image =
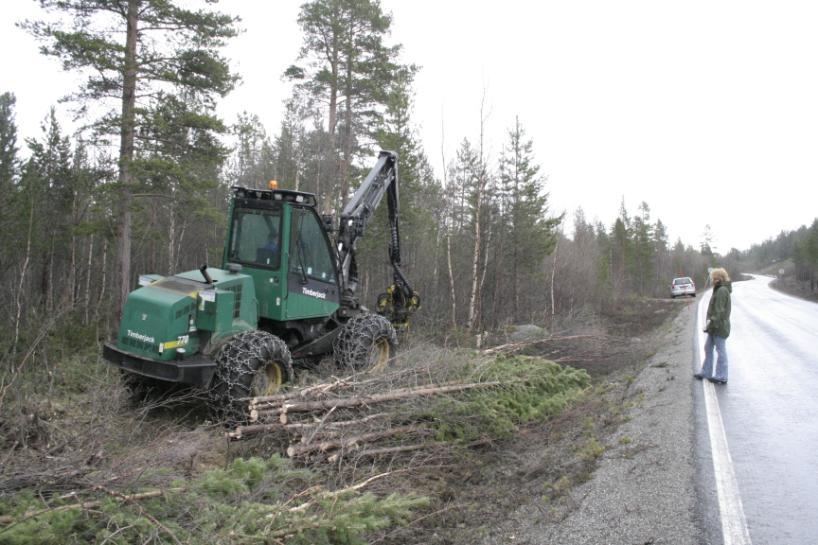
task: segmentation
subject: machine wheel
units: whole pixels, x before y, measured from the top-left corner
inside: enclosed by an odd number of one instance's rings
[[[339,367],[346,368],[356,371],[382,371],[387,365],[388,361],[394,354],[397,348],[397,335],[391,323],[381,315],[366,313],[351,318],[343,327],[333,343],[333,352],[336,363]]]
[[[211,406],[218,418],[232,424],[247,422],[247,402],[238,400],[248,397],[270,395],[279,391],[282,385],[293,380],[293,371],[290,351],[285,342],[272,334],[257,329],[237,334],[219,349],[215,357],[216,369],[211,390]]]

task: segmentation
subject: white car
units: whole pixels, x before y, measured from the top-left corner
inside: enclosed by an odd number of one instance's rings
[[[694,281],[689,277],[679,277],[673,279],[671,286],[671,297],[674,298],[678,296],[682,296],[689,295],[696,298],[696,291]]]

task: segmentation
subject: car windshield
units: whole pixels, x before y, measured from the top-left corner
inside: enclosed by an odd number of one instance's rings
[[[688,277],[683,277],[685,278],[678,278],[674,279],[673,284],[675,285],[692,284],[692,280]]]

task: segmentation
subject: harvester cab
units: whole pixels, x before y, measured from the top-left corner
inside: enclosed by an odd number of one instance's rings
[[[419,307],[419,297],[402,273],[400,252],[397,154],[385,151],[342,212],[337,227],[318,215],[315,195],[277,188],[271,181],[269,189],[234,188],[228,211],[228,227],[221,268],[203,268],[171,276],[141,275],[138,288],[128,295],[116,341],[104,344],[104,359],[122,370],[125,382],[138,397],[146,394],[149,386],[177,383],[207,388],[212,406],[220,416],[236,422],[245,418],[239,399],[269,395],[294,377],[293,364],[308,363],[332,352],[337,365],[352,371],[384,367],[398,345],[394,326],[405,326],[411,314]],[[371,313],[359,302],[356,248],[383,197],[387,196],[390,237],[388,250],[394,281],[377,299],[377,313]]]

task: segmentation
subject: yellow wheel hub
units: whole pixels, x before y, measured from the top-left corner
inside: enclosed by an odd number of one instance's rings
[[[284,376],[282,367],[279,362],[274,361],[266,363],[265,366],[257,371],[251,387],[253,396],[262,396],[273,395],[279,391],[283,383]]]
[[[367,368],[373,372],[378,372],[382,371],[386,368],[390,355],[390,347],[387,339],[383,338],[375,341],[375,342],[370,352]]]

